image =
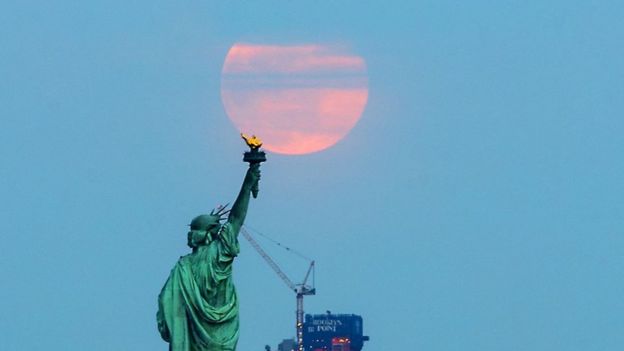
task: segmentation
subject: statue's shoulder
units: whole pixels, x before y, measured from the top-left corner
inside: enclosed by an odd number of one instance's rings
[[[191,259],[193,257],[194,253],[190,253],[182,256],[181,255],[177,263],[177,265],[184,265],[188,263]]]

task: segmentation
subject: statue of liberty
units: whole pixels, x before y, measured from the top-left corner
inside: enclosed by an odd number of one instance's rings
[[[260,174],[259,165],[266,159],[264,153],[258,150],[262,143],[256,138],[243,137],[252,150],[245,153],[245,161],[250,163],[239,194],[229,211],[225,206],[217,208],[210,213],[197,216],[191,221],[186,244],[193,250],[190,254],[181,257],[172,270],[158,298],[157,324],[161,337],[168,342],[170,351],[235,351],[239,335],[239,306],[232,278],[232,264],[239,251],[238,234],[246,216],[251,194],[257,196]]]

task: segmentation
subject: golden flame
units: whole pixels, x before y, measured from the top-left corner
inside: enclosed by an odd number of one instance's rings
[[[251,148],[252,148],[256,149],[261,147],[262,146],[262,142],[259,138],[254,135],[253,135],[250,137],[242,133],[241,132],[241,137],[245,140],[246,144]]]

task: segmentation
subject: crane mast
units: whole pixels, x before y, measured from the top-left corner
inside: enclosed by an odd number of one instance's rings
[[[314,271],[315,261],[312,260],[304,278],[302,284],[294,284],[291,279],[287,276],[273,260],[262,248],[243,226],[240,231],[245,238],[267,263],[289,288],[296,293],[296,333],[297,351],[304,351],[303,338],[303,329],[304,315],[303,300],[305,295],[315,295],[316,290],[315,290],[314,286],[306,285],[311,273]]]

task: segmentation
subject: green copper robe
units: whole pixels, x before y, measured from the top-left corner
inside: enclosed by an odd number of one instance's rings
[[[158,328],[163,339],[170,344],[169,351],[234,351],[239,337],[238,301],[232,278],[232,262],[239,252],[238,233],[234,233],[227,222],[220,229],[217,236],[207,244],[200,246],[192,253],[181,257],[171,272],[159,296],[159,307],[157,315]]]

